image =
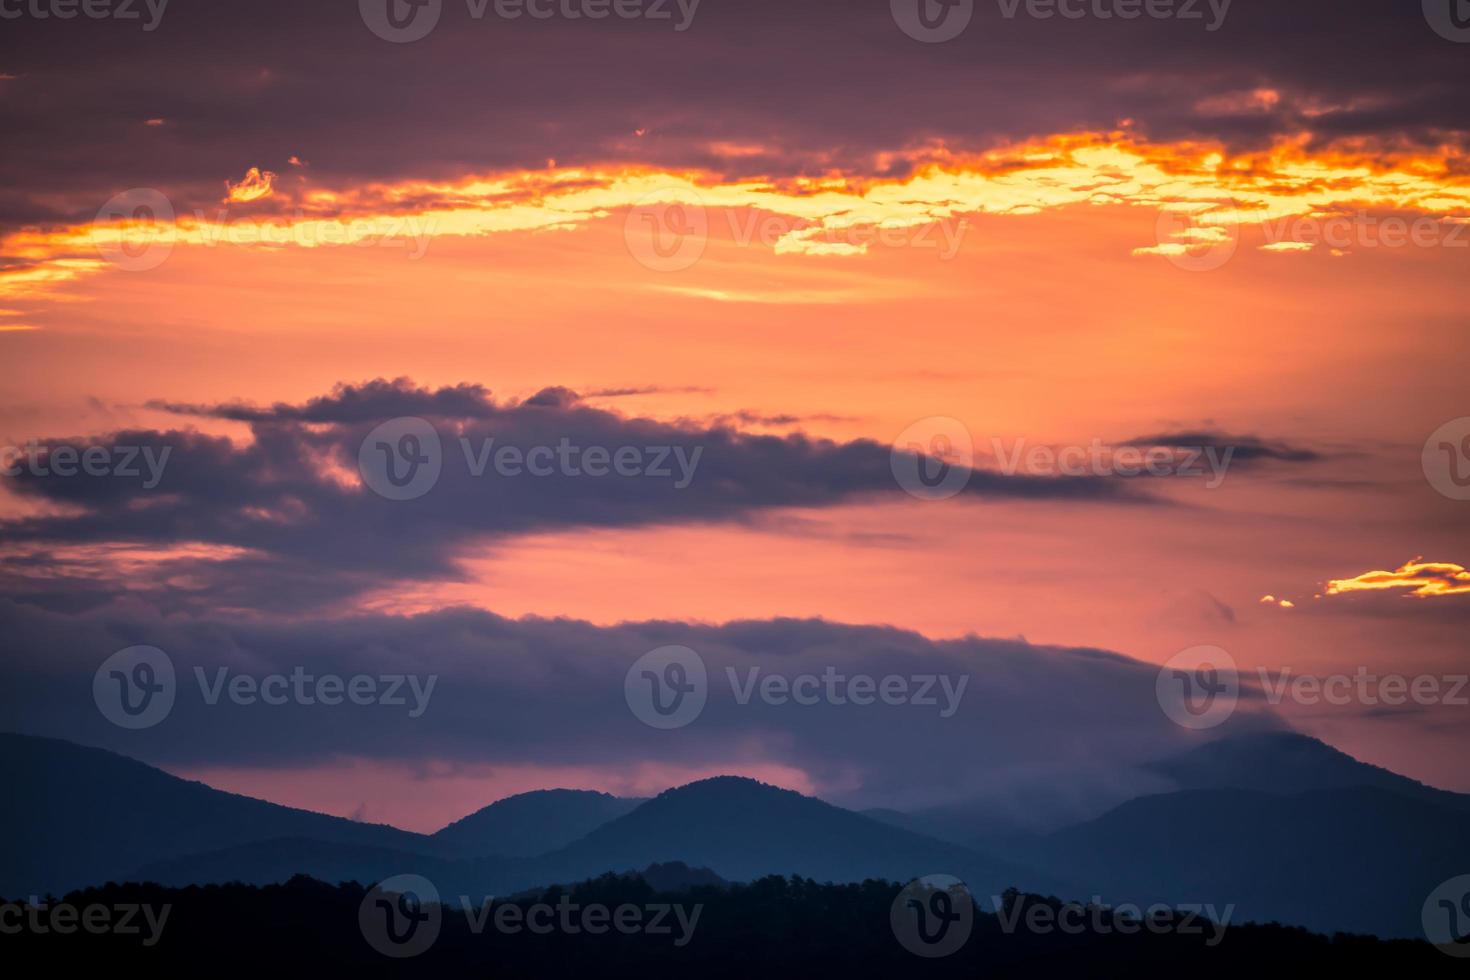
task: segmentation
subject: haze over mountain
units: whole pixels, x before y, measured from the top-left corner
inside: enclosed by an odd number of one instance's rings
[[[1438,789],[1390,771],[1358,760],[1310,736],[1289,732],[1243,734],[1207,743],[1187,753],[1157,762],[1147,768],[1169,779],[1179,789],[1217,789],[1232,788],[1277,793],[1292,793],[1360,787],[1372,787],[1449,807],[1470,808],[1470,795]]]

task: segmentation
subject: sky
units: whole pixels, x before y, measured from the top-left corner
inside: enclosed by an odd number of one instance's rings
[[[1470,792],[1467,626],[1470,622],[1469,125],[1470,36],[1444,3],[1314,0],[1197,3],[766,0],[283,3],[274,0],[92,5],[7,0],[0,16],[0,347],[8,370],[0,404],[0,619],[9,678],[0,690],[0,727],[104,746],[223,788],[345,816],[430,831],[506,794],[559,785],[643,796],[712,773],[740,772],[851,805],[910,808],[990,798],[1023,807],[1045,786],[1096,802],[1148,787],[1137,767],[1241,727],[1291,727],[1429,784]],[[740,702],[736,678],[761,673],[966,678],[959,705]],[[411,675],[428,705],[243,703],[210,684],[228,677]],[[639,658],[670,645],[694,650],[709,670],[708,705],[688,726],[660,731],[632,711]],[[1162,669],[1201,647],[1224,652],[1238,675],[1240,710],[1207,731],[1171,721],[1157,691]],[[110,656],[141,645],[164,651],[178,678],[171,711],[149,727],[119,726],[100,709]],[[1332,705],[1288,682],[1369,676]],[[433,478],[404,488],[387,476],[426,447]],[[1438,693],[1387,704],[1385,676]]]

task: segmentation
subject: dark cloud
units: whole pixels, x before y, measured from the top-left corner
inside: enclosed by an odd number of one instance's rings
[[[364,616],[296,621],[171,617],[117,607],[81,615],[56,615],[0,600],[0,631],[7,637],[9,682],[0,687],[0,727],[98,744],[169,766],[308,766],[346,756],[387,762],[600,767],[628,772],[641,763],[739,770],[759,762],[794,766],[853,800],[873,805],[923,805],[1005,791],[1018,779],[1051,780],[1077,791],[1116,778],[1140,762],[1175,755],[1191,744],[1192,735],[1166,719],[1155,698],[1157,667],[1104,651],[1034,646],[1019,640],[964,639],[938,642],[904,630],[804,620],[750,621],[718,626],[656,621],[603,628],[571,620],[511,619],[462,608],[413,617]],[[314,675],[409,674],[438,677],[426,710],[414,719],[405,706],[206,703],[194,669],[213,681],[220,667],[257,678],[301,669]],[[846,677],[941,675],[964,687],[947,718],[942,687],[933,687],[936,704],[770,704],[755,696],[740,704],[726,670],[732,667],[741,686],[751,677],[823,675],[830,666]],[[107,656],[138,643],[160,648],[170,656],[180,681],[173,711],[155,728],[127,733],[106,722],[92,700],[92,677]],[[660,732],[638,721],[625,698],[625,677],[642,654],[673,643],[697,651],[709,671],[709,696],[702,714],[681,730]],[[1253,698],[1221,732],[1276,725]]]
[[[171,411],[248,424],[253,437],[247,444],[186,429],[123,431],[79,441],[51,440],[42,445],[41,467],[22,466],[6,486],[22,497],[61,512],[0,524],[8,542],[40,549],[133,541],[159,548],[197,543],[238,550],[166,562],[159,573],[189,585],[107,581],[104,564],[91,555],[72,561],[62,554],[39,576],[25,559],[7,558],[0,565],[7,587],[45,601],[74,603],[78,593],[102,599],[117,590],[157,589],[158,602],[174,606],[201,603],[245,609],[311,606],[403,580],[454,580],[461,576],[459,560],[511,535],[579,527],[628,527],[733,520],[778,508],[825,507],[870,495],[908,501],[893,473],[892,448],[867,439],[840,443],[801,434],[757,435],[720,425],[632,418],[590,406],[567,388],[549,388],[521,402],[498,402],[480,385],[422,389],[407,380],[348,385],[299,405],[155,405]],[[372,491],[359,476],[359,450],[380,424],[401,417],[423,418],[437,433],[442,473],[417,499],[391,500]],[[1102,478],[1050,478],[974,472],[966,489],[977,497],[1124,502],[1148,498]],[[54,475],[52,458],[61,446],[143,449],[166,462],[151,489],[141,460],[139,477]],[[624,473],[611,468],[624,449],[637,456]],[[511,469],[500,468],[501,452],[514,451]]]
[[[6,20],[0,123],[7,145],[0,167],[0,224],[90,219],[105,199],[129,187],[160,188],[183,210],[216,210],[228,181],[256,165],[279,173],[282,199],[290,200],[304,174],[318,189],[409,177],[441,179],[473,171],[624,161],[707,168],[729,175],[902,174],[911,163],[892,152],[935,145],[970,150],[1017,138],[1081,128],[1106,131],[1131,118],[1136,132],[1161,139],[1212,138],[1241,149],[1308,132],[1314,142],[1362,137],[1421,145],[1461,144],[1470,119],[1461,97],[1469,71],[1463,49],[1433,32],[1417,3],[1382,0],[1235,0],[1222,27],[1211,33],[1202,21],[1007,18],[997,0],[978,0],[970,29],[948,44],[919,44],[897,29],[887,3],[867,0],[703,0],[688,31],[650,20],[472,20],[464,0],[446,0],[439,29],[417,44],[388,44],[367,31],[354,3],[308,4],[290,0],[172,0],[157,31],[108,20]],[[1258,111],[1200,110],[1200,102],[1264,87],[1280,90],[1281,100]],[[312,162],[308,171],[288,164],[292,155]],[[720,144],[746,147],[733,157]]]
[[[1295,463],[1317,462],[1328,455],[1318,450],[1293,445],[1284,441],[1264,439],[1254,435],[1232,435],[1216,431],[1196,431],[1178,431],[1145,436],[1130,440],[1126,445],[1143,448],[1157,447],[1186,450],[1212,450],[1219,454],[1230,451],[1232,463],[1248,463],[1268,460]]]

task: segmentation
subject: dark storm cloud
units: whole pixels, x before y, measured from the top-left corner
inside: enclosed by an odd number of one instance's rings
[[[574,620],[508,619],[477,610],[449,610],[410,618],[373,616],[293,621],[169,617],[117,608],[80,615],[55,615],[0,599],[0,631],[7,637],[9,682],[0,687],[0,729],[63,737],[176,766],[302,766],[359,756],[385,762],[605,767],[614,772],[640,763],[729,769],[760,762],[790,765],[871,804],[912,805],[968,798],[1009,786],[1020,774],[1056,780],[1079,794],[1143,761],[1175,755],[1192,743],[1188,733],[1165,718],[1155,698],[1157,667],[1103,651],[1033,646],[1023,641],[971,638],[939,642],[896,628],[847,626],[806,619],[739,622],[718,626],[653,621],[602,628]],[[406,674],[438,677],[425,710],[411,718],[406,706],[206,703],[195,675],[290,675],[299,666],[313,675]],[[158,647],[170,656],[179,682],[174,708],[156,728],[126,733],[105,720],[92,700],[92,676],[111,653],[139,643]],[[749,677],[821,675],[831,666],[846,676],[944,676],[961,693],[948,717],[942,688],[934,687],[934,703],[777,703],[735,695]],[[675,643],[695,650],[708,668],[708,700],[701,714],[678,731],[658,731],[639,721],[625,696],[625,678],[646,652]],[[1223,731],[1274,725],[1253,697]]]
[[[1464,48],[1431,31],[1418,3],[1383,0],[1235,0],[1217,31],[1196,20],[1083,18],[1007,16],[999,0],[978,0],[970,28],[947,44],[921,44],[902,34],[883,0],[702,0],[687,31],[660,20],[473,19],[464,0],[445,0],[439,28],[416,44],[388,44],[367,30],[355,3],[302,3],[297,0],[173,0],[155,31],[110,20],[22,18],[0,22],[0,129],[7,137],[0,163],[0,223],[90,220],[109,196],[131,187],[160,188],[180,210],[217,209],[225,184],[255,165],[280,173],[278,207],[289,204],[304,175],[319,189],[406,177],[451,178],[472,171],[616,161],[704,167],[731,175],[902,174],[908,160],[877,155],[942,142],[958,149],[1079,128],[1109,130],[1127,117],[1150,138],[1217,137],[1241,148],[1308,131],[1321,139],[1366,136],[1438,145],[1470,127],[1462,96],[1470,71]],[[1232,110],[1200,105],[1265,86],[1281,91],[1273,105]],[[743,147],[734,157],[718,144]]]
[[[1235,464],[1268,461],[1299,463],[1315,462],[1327,458],[1327,454],[1317,450],[1293,445],[1284,441],[1264,439],[1255,435],[1234,435],[1213,431],[1178,431],[1140,437],[1129,441],[1126,445],[1143,448],[1156,447],[1193,450],[1212,450],[1219,454],[1230,452],[1230,461]]]
[[[521,402],[499,402],[475,384],[433,389],[381,380],[338,387],[333,394],[298,405],[155,405],[172,411],[249,424],[253,439],[244,443],[185,429],[124,431],[80,441],[50,440],[22,457],[7,450],[7,489],[50,509],[50,514],[0,524],[8,544],[59,552],[40,574],[25,555],[0,558],[0,580],[40,602],[74,604],[79,594],[100,601],[117,590],[157,589],[157,601],[171,608],[196,603],[254,609],[309,606],[403,580],[454,580],[461,575],[458,560],[512,535],[572,528],[613,528],[734,520],[777,508],[830,506],[864,497],[909,500],[895,477],[892,448],[867,439],[840,443],[796,433],[777,437],[692,421],[673,423],[628,417],[589,406],[567,388],[549,388]],[[364,478],[359,451],[383,422],[405,417],[422,419],[433,428],[441,472],[412,499],[387,499]],[[1107,479],[1012,476],[976,471],[965,490],[982,498],[1138,502],[1149,498]],[[140,543],[158,548],[198,543],[237,551],[180,557],[166,571],[187,588],[160,588],[162,582],[111,582],[97,553],[61,554],[62,546],[96,546],[112,542]],[[135,475],[79,473],[77,458],[102,448],[112,460],[132,448]],[[611,468],[624,450],[638,457],[622,471]],[[59,471],[62,447],[69,447],[69,474]],[[378,440],[392,451],[398,436]]]

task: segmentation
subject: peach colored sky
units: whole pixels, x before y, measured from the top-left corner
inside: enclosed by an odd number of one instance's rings
[[[180,243],[161,267],[138,273],[103,266],[60,284],[8,296],[0,339],[10,369],[0,409],[0,436],[11,442],[180,423],[144,402],[303,402],[345,381],[404,376],[431,387],[473,380],[509,398],[564,384],[619,412],[663,419],[793,415],[743,427],[887,443],[917,418],[959,418],[979,445],[1118,443],[1152,433],[1211,430],[1311,447],[1329,457],[1313,465],[1235,473],[1216,491],[1193,485],[1159,489],[1174,506],[1131,509],[1083,503],[878,502],[776,512],[738,523],[543,533],[467,550],[463,582],[410,582],[362,600],[363,607],[403,613],[466,603],[507,615],[567,616],[603,623],[662,618],[718,622],[788,615],[901,626],[939,637],[976,634],[1109,649],[1157,663],[1189,645],[1221,644],[1249,669],[1465,671],[1464,619],[1440,614],[1463,597],[1404,599],[1386,615],[1319,594],[1327,583],[1414,560],[1467,563],[1466,506],[1436,494],[1419,469],[1419,447],[1445,421],[1466,414],[1468,248],[1358,241],[1351,249],[1272,253],[1260,223],[1246,223],[1237,252],[1217,270],[1193,273],[1155,253],[1160,199],[1189,200],[1177,187],[1102,203],[1045,185],[1059,200],[1035,209],[939,208],[941,221],[967,223],[953,258],[910,244],[871,247],[866,254],[816,255],[735,241],[740,229],[775,212],[710,207],[710,241],[701,261],[679,272],[647,269],[629,249],[625,201],[595,201],[565,227],[435,235],[420,259],[387,247],[268,248]],[[350,760],[307,772],[195,766],[188,774],[285,802],[429,828],[485,799],[554,781],[646,793],[689,774],[638,761],[623,772],[547,769],[435,772]],[[1450,788],[1470,790],[1464,759],[1465,711],[1433,720],[1291,709],[1292,722],[1365,759]],[[770,779],[809,790],[805,775],[767,764]],[[1420,195],[1447,213],[1465,188],[1446,182],[1443,201]],[[1295,610],[1259,604],[1264,594],[1293,599]],[[1319,194],[1296,202],[1308,213],[1330,206]],[[406,792],[431,800],[413,809],[392,802]],[[243,439],[242,425],[197,423]],[[598,390],[654,388],[614,399]],[[730,188],[704,188],[714,203]]]

